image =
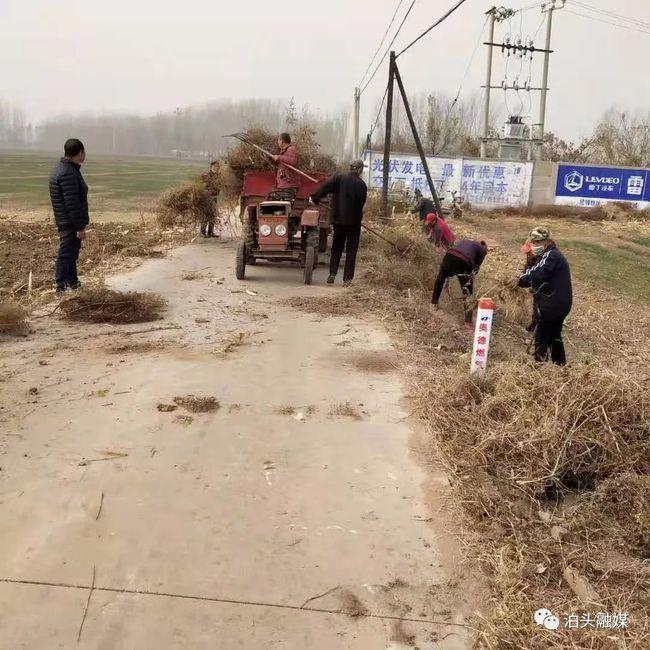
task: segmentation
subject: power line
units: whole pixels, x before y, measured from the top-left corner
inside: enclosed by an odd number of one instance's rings
[[[369,138],[371,138],[379,122],[383,107],[387,97],[389,86],[387,85],[376,117],[373,125],[369,133]]]
[[[603,18],[598,18],[598,17],[573,11],[569,9],[565,9],[569,13],[581,17],[593,20],[613,26],[640,33],[650,35],[650,31],[636,28],[631,26],[625,25],[618,23],[612,22]]]
[[[374,71],[369,79],[366,83],[361,90],[362,94],[371,82],[391,49],[395,41],[408,17],[415,4],[416,0],[412,0],[412,1],[407,11],[391,41]]]
[[[375,52],[358,85],[359,88],[365,79],[381,48],[394,22],[398,12],[404,0],[399,0],[398,4],[387,28]]]
[[[460,96],[462,89],[462,87],[466,79],[470,69],[480,45],[482,36],[490,16],[487,16],[485,21],[483,24],[476,43],[475,47],[469,60],[459,86],[458,91],[453,102],[452,107],[456,104]]]
[[[467,1],[465,0],[459,0],[456,4],[439,19],[395,56],[397,58],[403,54],[436,27],[449,17],[452,14],[463,4]]]
[[[604,16],[625,22],[630,23],[635,26],[639,26],[640,25],[644,27],[650,28],[650,22],[626,16],[625,15],[599,8],[579,0],[571,0],[571,3],[577,5],[582,8]]]

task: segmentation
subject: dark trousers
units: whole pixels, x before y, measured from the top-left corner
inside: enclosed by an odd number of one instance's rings
[[[213,220],[208,220],[210,221],[205,221],[201,223],[201,232],[202,236],[207,237],[214,237],[214,225],[215,225]]]
[[[361,224],[349,225],[333,224],[333,237],[330,262],[330,275],[336,275],[337,274],[342,254],[345,249],[346,256],[343,281],[351,281],[354,277],[356,262],[356,258],[360,240]]]
[[[72,227],[59,229],[60,245],[56,265],[55,275],[57,291],[64,291],[68,289],[73,289],[79,287],[79,280],[77,274],[77,263],[81,246],[81,241],[77,236],[76,230]]]
[[[465,300],[473,294],[473,277],[471,265],[467,262],[454,255],[447,253],[443,258],[435,283],[432,298],[432,304],[438,304],[442,292],[446,281],[450,278],[457,277]],[[465,321],[471,323],[472,319],[472,312],[466,305],[465,310]]]
[[[538,320],[536,324],[535,337],[535,350],[534,357],[536,361],[541,362],[551,361],[558,365],[566,365],[566,355],[562,335],[563,326],[566,315],[559,318],[551,320]]]

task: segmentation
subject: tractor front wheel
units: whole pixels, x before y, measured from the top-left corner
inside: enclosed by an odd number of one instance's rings
[[[313,246],[307,246],[305,253],[304,276],[304,284],[308,285],[312,283],[312,277],[314,268],[316,264],[316,248]]]
[[[244,280],[245,278],[246,259],[247,251],[245,242],[241,241],[238,245],[236,253],[236,278],[239,280]]]

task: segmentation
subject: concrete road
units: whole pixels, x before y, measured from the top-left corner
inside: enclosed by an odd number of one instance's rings
[[[0,648],[77,648],[138,650],[264,648],[327,650],[414,647],[469,648],[465,624],[470,607],[465,586],[459,587],[457,543],[446,511],[435,507],[445,495],[446,477],[430,467],[425,474],[417,458],[418,434],[409,427],[403,392],[388,334],[372,323],[299,312],[283,303],[291,295],[330,295],[344,288],[324,286],[325,269],[317,270],[314,287],[303,287],[300,269],[269,264],[252,267],[244,283],[234,280],[234,249],[228,244],[209,242],[185,247],[110,281],[116,288],[158,291],[170,301],[165,321],[143,326],[68,325],[52,316],[36,321],[36,331],[27,341],[0,342],[0,431]],[[191,394],[217,397],[221,407],[212,413],[160,412],[157,405]]]

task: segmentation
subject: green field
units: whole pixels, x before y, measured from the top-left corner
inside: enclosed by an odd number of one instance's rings
[[[106,156],[94,156],[90,153],[82,170],[90,189],[89,200],[92,213],[100,217],[102,212],[135,212],[149,209],[161,192],[207,169],[207,163],[186,160]],[[12,151],[0,150],[0,212],[27,212],[49,210],[48,177],[59,156],[55,153]]]

